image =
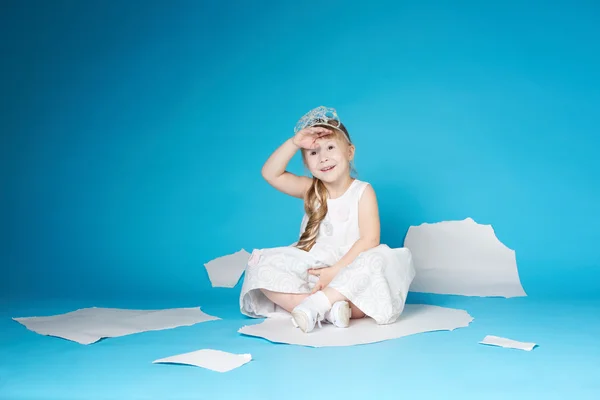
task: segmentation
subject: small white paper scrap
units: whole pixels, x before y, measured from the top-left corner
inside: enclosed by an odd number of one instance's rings
[[[349,328],[339,329],[328,323],[323,323],[321,327],[316,327],[312,332],[306,333],[294,327],[290,319],[281,317],[268,318],[262,323],[242,327],[238,332],[246,335],[260,337],[276,343],[283,343],[315,347],[349,346],[383,341],[420,333],[445,330],[452,330],[467,326],[473,321],[473,317],[463,310],[420,304],[407,304],[399,319],[394,324],[384,325],[377,325],[373,319],[367,318],[351,320]]]
[[[519,349],[521,350],[530,351],[538,344],[530,342],[523,342],[517,341],[510,339],[491,335],[487,335],[483,340],[479,342],[480,344],[496,346],[507,348]]]
[[[404,244],[412,253],[416,274],[410,288],[411,292],[418,292],[472,296],[515,297],[527,296],[521,284],[517,268],[515,251],[508,248],[497,238],[491,225],[478,224],[471,217],[461,221],[448,221],[409,227]]]
[[[242,249],[235,253],[217,258],[210,261],[204,265],[206,269],[213,288],[214,287],[218,287],[233,288],[238,282],[245,269],[251,254],[244,249]]]
[[[173,356],[153,361],[153,363],[159,363],[182,364],[195,366],[208,369],[219,372],[227,372],[243,365],[251,361],[252,359],[251,354],[235,354],[213,349],[204,349],[200,350]]]
[[[39,334],[62,338],[86,345],[94,343],[103,338],[118,337],[143,332],[170,329],[182,326],[190,326],[198,323],[221,319],[202,312],[199,307],[193,308],[183,308],[156,310],[139,310],[91,307],[53,316],[12,318],[22,324],[28,329]]]

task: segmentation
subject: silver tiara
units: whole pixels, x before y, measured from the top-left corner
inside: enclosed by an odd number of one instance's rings
[[[341,122],[336,110],[334,108],[322,106],[320,106],[313,109],[304,115],[296,124],[294,129],[294,133],[296,133],[302,129],[316,125],[325,125],[340,130]]]

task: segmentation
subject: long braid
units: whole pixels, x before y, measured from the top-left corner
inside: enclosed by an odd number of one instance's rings
[[[310,251],[315,244],[319,231],[321,223],[327,215],[328,209],[327,203],[328,193],[327,189],[322,181],[317,178],[313,177],[312,184],[305,194],[304,201],[304,207],[308,219],[306,227],[296,245],[300,250]],[[349,134],[345,126],[340,121],[338,129],[334,129],[334,134],[337,139],[352,144]],[[332,127],[330,125],[321,125],[318,124],[314,126]],[[303,152],[304,163],[306,164],[305,153]],[[327,121],[330,124],[336,121]],[[354,169],[351,165],[353,171]]]
[[[308,221],[305,229],[297,243],[296,247],[305,251],[310,251],[316,241],[320,226],[328,211],[327,202],[328,193],[326,188],[322,181],[314,177],[311,187],[307,191],[305,197],[305,211],[308,217]]]

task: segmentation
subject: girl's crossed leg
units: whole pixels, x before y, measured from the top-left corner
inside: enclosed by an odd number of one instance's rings
[[[294,308],[310,295],[309,293],[304,294],[282,293],[270,291],[266,289],[260,289],[263,294],[271,301],[291,313]],[[322,291],[329,300],[331,304],[333,304],[339,301],[348,301],[351,309],[351,319],[359,319],[365,317],[365,314],[346,298],[336,290],[326,286]]]

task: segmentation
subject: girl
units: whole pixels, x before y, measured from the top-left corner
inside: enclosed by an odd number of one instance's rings
[[[380,242],[380,223],[376,196],[372,186],[351,176],[351,166],[355,150],[347,130],[333,108],[316,107],[299,120],[295,128],[295,135],[283,143],[269,158],[263,166],[262,175],[267,182],[279,191],[304,200],[305,213],[301,225],[299,241],[289,246],[258,250],[254,250],[247,265],[240,298],[240,309],[243,314],[253,317],[268,317],[278,306],[291,313],[293,325],[308,333],[324,320],[338,327],[348,327],[350,318],[372,317],[378,324],[393,323],[403,311],[407,293],[415,274],[410,253],[406,248],[392,249]],[[313,178],[298,176],[286,171],[287,164],[299,149],[302,153],[302,157]]]

